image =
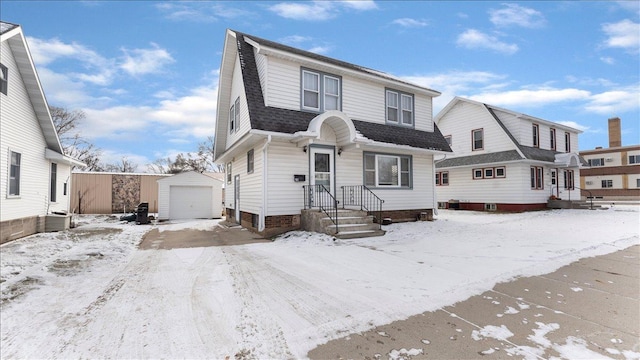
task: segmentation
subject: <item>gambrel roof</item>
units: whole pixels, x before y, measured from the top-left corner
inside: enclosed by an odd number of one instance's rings
[[[508,161],[529,160],[548,162],[553,163],[558,160],[557,155],[566,154],[562,152],[521,145],[513,135],[498,115],[497,111],[507,113],[519,118],[525,119],[539,123],[545,123],[557,128],[576,133],[581,133],[582,131],[570,127],[509,110],[467,99],[459,97],[456,97],[443,108],[435,118],[436,123],[452,108],[459,102],[466,102],[477,105],[485,109],[510,139],[516,148],[516,150],[503,151],[499,152],[478,154],[445,159],[438,162],[436,166],[440,168],[496,163]],[[586,161],[582,158],[578,156],[582,165],[587,165]]]
[[[273,51],[285,52],[293,56],[317,61],[358,73],[362,76],[401,85],[416,92],[427,94],[431,96],[439,96],[439,92],[404,81],[387,74],[331,58],[291,47],[240,32],[228,30],[235,35],[236,48],[240,63],[244,88],[247,101],[251,128],[255,130],[287,134],[293,134],[307,131],[310,123],[319,114],[305,111],[279,108],[265,105],[264,97],[254,53],[256,46]],[[434,132],[422,131],[408,128],[396,127],[391,127],[387,125],[358,120],[352,120],[354,127],[359,134],[370,140],[385,143],[446,152],[451,152],[450,147],[434,123]],[[216,140],[216,154],[222,153],[222,145]],[[220,134],[221,127],[218,127],[216,136],[222,135],[223,143],[226,139],[226,133]],[[219,94],[219,103],[223,94]],[[223,55],[223,68],[225,60]]]

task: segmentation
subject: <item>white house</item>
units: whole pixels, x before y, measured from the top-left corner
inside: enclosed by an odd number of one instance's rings
[[[473,210],[524,211],[546,208],[548,199],[553,196],[567,200],[580,200],[580,191],[574,184],[579,181],[582,162],[577,152],[579,130],[563,125],[509,110],[462,98],[456,97],[436,116],[435,120],[454,153],[436,161],[437,171],[435,175],[439,207],[456,207]]]
[[[214,156],[216,161],[226,165],[226,211],[228,219],[267,235],[301,227],[301,214],[305,208],[322,209],[335,224],[337,215],[333,210],[337,207],[352,207],[376,214],[376,218],[409,219],[431,213],[435,205],[433,157],[451,151],[432,119],[432,100],[439,92],[407,82],[384,73],[227,29],[220,74]]]
[[[84,164],[65,155],[56,132],[43,91],[22,30],[19,25],[4,22],[0,22],[0,185],[3,193],[0,197],[0,224],[1,232],[0,243],[8,241],[45,230],[59,230],[69,224],[68,217],[52,215],[54,213],[65,213],[69,211],[69,195],[71,176],[71,165],[84,166]]]
[[[158,220],[165,220],[188,219],[205,218],[222,218],[222,189],[223,181],[213,176],[193,171],[190,171],[157,180],[158,186]]]

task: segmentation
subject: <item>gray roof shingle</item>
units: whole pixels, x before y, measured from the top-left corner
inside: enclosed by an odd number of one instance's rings
[[[236,38],[241,68],[248,105],[251,128],[260,130],[292,134],[299,131],[306,131],[311,120],[316,117],[317,113],[273,107],[264,105],[264,99],[254,54],[253,47],[244,40],[245,36],[261,44],[328,62],[353,69],[360,69],[355,65],[300,50],[242,33],[236,31]],[[365,121],[352,120],[357,131],[367,138],[375,141],[441,151],[451,152],[451,149],[436,126],[434,132],[421,131],[409,128],[373,123]]]
[[[437,168],[446,168],[460,166],[464,166],[480,164],[487,164],[518,160],[522,159],[516,150],[509,150],[507,151],[497,152],[451,158],[446,158],[443,160],[435,163]]]
[[[9,31],[19,26],[19,25],[6,22],[2,21],[0,21],[0,34],[4,34],[4,33]]]

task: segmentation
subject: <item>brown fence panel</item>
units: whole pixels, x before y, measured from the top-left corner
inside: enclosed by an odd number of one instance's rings
[[[112,174],[106,174],[72,173],[72,180],[71,203],[71,209],[74,213],[89,214],[112,214]]]

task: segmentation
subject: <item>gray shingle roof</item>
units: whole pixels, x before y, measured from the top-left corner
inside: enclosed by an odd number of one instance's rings
[[[521,160],[522,158],[516,150],[509,150],[507,151],[479,154],[445,159],[436,163],[436,168],[446,168],[460,166],[464,166],[480,164],[486,164],[497,163],[516,160]]]
[[[292,134],[299,131],[306,131],[311,120],[316,117],[318,113],[264,106],[264,99],[254,54],[253,47],[244,40],[245,36],[259,43],[272,47],[353,69],[360,68],[355,65],[293,48],[256,37],[236,32],[236,38],[241,68],[248,105],[251,128],[260,130]],[[449,145],[436,126],[434,132],[421,131],[409,128],[390,126],[363,121],[353,120],[356,130],[369,139],[380,142],[403,145],[419,148],[451,152]]]
[[[0,24],[0,34],[4,34],[4,33],[9,31],[19,26],[19,25],[1,21]]]

